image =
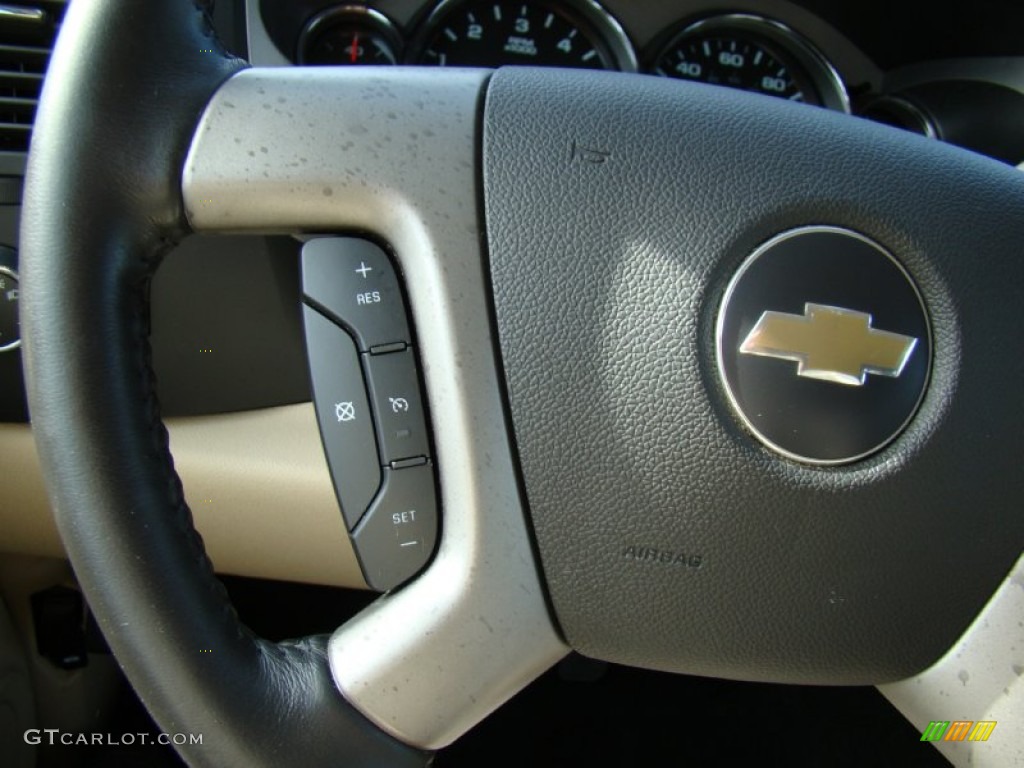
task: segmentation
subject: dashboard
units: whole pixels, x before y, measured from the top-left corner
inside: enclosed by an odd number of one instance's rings
[[[439,66],[559,65],[627,71],[755,91],[763,95],[847,112],[965,147],[1016,166],[1024,160],[1024,41],[1018,33],[1020,5],[1002,0],[947,8],[940,15],[926,2],[892,4],[873,0],[852,5],[814,0],[674,0],[542,0],[515,3],[504,0],[219,0],[213,4],[215,25],[228,48],[258,66],[404,64]],[[165,414],[186,417],[242,412],[310,401],[310,386],[303,362],[301,319],[281,310],[253,314],[251,307],[282,304],[277,297],[297,292],[296,242],[288,238],[219,238],[213,259],[209,239],[194,236],[166,261],[154,287],[153,345]],[[37,0],[39,24],[16,24],[7,19],[0,29],[0,275],[0,422],[24,423],[28,420],[17,340],[17,261],[18,211],[29,135],[49,50],[66,6],[65,0]],[[179,312],[183,290],[191,296],[192,312]],[[226,295],[230,304],[214,319],[212,307]],[[251,278],[239,287],[234,278],[243,267]],[[196,353],[215,345],[219,354]],[[248,332],[255,325],[260,344]]]
[[[213,21],[228,48],[258,66],[331,65],[421,63],[431,65],[561,64],[623,70],[759,91],[763,95],[853,113],[966,147],[1014,165],[1024,162],[1024,38],[1018,34],[1021,6],[1009,1],[957,6],[936,15],[927,3],[862,2],[855,7],[815,0],[674,0],[548,0],[513,3],[502,0],[376,0],[367,4],[327,0],[216,0]],[[342,559],[302,557],[312,537],[327,552],[349,544],[336,525],[337,505],[317,436],[299,311],[298,240],[281,236],[191,236],[168,256],[154,280],[151,341],[161,403],[170,423],[178,461],[217,564],[227,572],[324,583],[362,585],[350,548]],[[66,3],[39,0],[40,24],[27,30],[7,22],[0,29],[0,93],[0,341],[0,455],[19,482],[8,482],[0,493],[0,511],[10,551],[54,555],[61,553],[32,450],[17,336],[17,252],[19,203],[27,139],[48,53]],[[274,514],[281,498],[298,499],[317,535],[308,538]],[[254,469],[272,464],[296,471],[269,473]],[[289,440],[267,439],[274,429],[288,431]]]
[[[1018,35],[1021,7],[1009,1],[957,6],[936,15],[927,3],[862,2],[855,7],[816,0],[674,0],[536,0],[372,0],[216,0],[213,22],[228,48],[257,66],[422,64],[434,66],[563,65],[628,71],[756,91],[766,98],[784,99],[873,119],[978,151],[1015,166],[1024,160],[1024,37]],[[168,417],[178,463],[217,565],[226,572],[322,583],[364,585],[345,535],[337,529],[337,503],[316,433],[302,327],[297,239],[283,236],[191,236],[166,258],[152,285],[152,348],[163,413]],[[0,490],[0,512],[9,551],[53,555],[61,553],[31,445],[17,328],[18,212],[28,133],[48,54],[65,6],[61,0],[39,0],[39,24],[30,28],[4,23],[0,33],[0,112],[0,411],[0,456],[18,480]],[[300,500],[308,535],[275,514],[281,499]],[[310,539],[327,557],[307,557]],[[276,430],[288,433],[286,440],[268,438]],[[287,470],[265,473],[270,464]],[[327,556],[340,547],[343,558]]]
[[[970,149],[1011,165],[1024,165],[1024,9],[1016,2],[980,2],[937,11],[931,3],[758,0],[530,0],[375,0],[365,3],[325,0],[216,0],[214,22],[229,48],[258,66],[434,66],[438,67],[561,66],[628,72],[734,88],[853,115]],[[169,256],[153,283],[152,345],[159,392],[190,503],[219,571],[270,578],[360,587],[366,586],[338,518],[338,510],[312,411],[299,304],[298,241],[286,236],[193,237]],[[7,551],[60,557],[61,549],[48,510],[29,431],[17,341],[17,221],[26,152],[14,143],[0,148],[0,462],[10,478],[0,490],[0,517]],[[31,127],[30,99],[18,85],[0,118],[19,137]],[[24,40],[0,40],[0,64],[11,59]],[[56,18],[57,1],[38,4]],[[1009,623],[1016,609],[1003,610]]]
[[[1017,12],[1011,3],[987,3],[985,32],[979,31],[972,11],[964,5],[936,15],[924,4],[858,3],[856,9],[819,1],[719,2],[715,0],[684,0],[672,3],[577,0],[548,0],[530,3],[487,0],[443,0],[429,3],[383,0],[366,4],[251,0],[247,34],[254,59],[268,64],[343,65],[363,64],[492,67],[509,65],[558,66],[625,71],[731,87],[843,111],[970,148],[1015,165],[1024,159],[1024,76],[1011,58],[1022,53],[1021,41],[1009,33]],[[949,35],[949,28],[963,29],[963,34]]]

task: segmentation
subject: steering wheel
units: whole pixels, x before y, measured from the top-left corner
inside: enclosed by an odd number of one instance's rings
[[[50,68],[34,133],[22,223],[23,331],[33,428],[55,515],[82,588],[120,664],[164,732],[203,732],[204,743],[180,748],[195,765],[420,765],[569,651],[654,669],[793,683],[877,683],[906,677],[928,666],[954,643],[1010,569],[1024,545],[1021,382],[1024,375],[1016,313],[1024,285],[1024,180],[1019,171],[951,147],[838,114],[742,93],[626,75],[532,70],[252,69],[223,52],[200,3],[187,0],[97,0],[71,4]],[[277,644],[255,637],[238,621],[203,551],[174,469],[154,392],[147,342],[149,282],[162,256],[188,232],[367,233],[390,248],[405,282],[432,419],[443,516],[438,548],[427,569],[333,633]]]

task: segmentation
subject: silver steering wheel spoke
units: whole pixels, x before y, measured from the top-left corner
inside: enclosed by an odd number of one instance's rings
[[[479,71],[387,71],[249,69],[228,80],[213,97],[199,125],[184,170],[182,190],[191,226],[199,232],[369,233],[390,244],[404,277],[413,322],[417,328],[428,402],[434,421],[442,509],[440,545],[430,566],[411,583],[382,598],[336,631],[328,647],[334,680],[349,702],[384,730],[410,745],[434,749],[452,742],[568,652],[550,617],[527,525],[503,403],[489,302],[480,202],[478,114],[488,73]]]

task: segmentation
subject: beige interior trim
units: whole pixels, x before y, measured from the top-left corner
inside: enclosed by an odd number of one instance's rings
[[[218,572],[262,578],[366,588],[343,524],[323,452],[312,404],[308,403],[239,413],[168,420],[172,451],[198,528]],[[65,555],[51,515],[30,430],[26,425],[0,424],[0,464],[4,469],[4,486],[0,500],[0,551],[56,557]]]
[[[15,554],[27,554],[64,559],[65,553],[51,514],[30,429],[27,425],[0,423],[0,464],[3,474],[3,485],[0,495],[0,551]]]

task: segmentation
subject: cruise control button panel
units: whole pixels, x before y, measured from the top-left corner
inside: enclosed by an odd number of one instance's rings
[[[368,585],[375,590],[386,591],[421,569],[429,559],[435,546],[438,526],[433,474],[431,465],[424,464],[416,467],[384,470],[384,482],[380,493],[352,536],[358,558]]]
[[[302,250],[302,285],[306,301],[348,329],[356,339],[360,350],[366,352],[372,349],[411,341],[404,305],[397,275],[386,253],[374,243],[358,238],[317,238],[306,243]]]
[[[302,258],[305,328],[316,410],[325,450],[343,516],[368,586],[381,591],[392,590],[416,574],[430,559],[437,541],[438,514],[427,417],[421,392],[416,355],[397,276],[385,252],[372,243],[354,238],[320,238],[306,243]]]

